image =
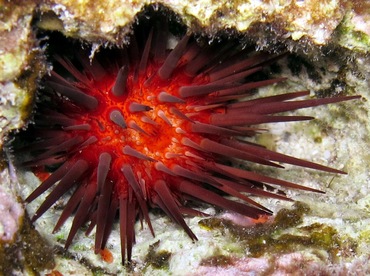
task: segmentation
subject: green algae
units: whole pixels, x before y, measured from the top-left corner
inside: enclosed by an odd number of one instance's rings
[[[320,223],[314,223],[308,226],[298,227],[303,221],[304,215],[309,213],[310,209],[306,204],[300,202],[296,202],[293,209],[283,209],[278,212],[273,222],[269,223],[258,223],[252,226],[244,226],[236,225],[230,221],[216,218],[204,219],[199,222],[201,227],[208,230],[220,230],[224,233],[228,232],[231,242],[237,242],[242,249],[241,252],[248,252],[248,257],[260,257],[275,254],[282,254],[306,250],[315,252],[322,250],[327,252],[330,262],[336,262],[340,256],[344,256],[356,251],[357,245],[351,238],[340,235],[334,227]],[[213,263],[217,265],[217,260],[226,260],[231,257],[225,256],[220,257],[219,253],[203,261],[208,264]]]
[[[151,265],[153,268],[158,269],[168,269],[169,267],[169,261],[172,254],[171,252],[164,250],[157,250],[159,246],[160,242],[161,241],[157,241],[149,246],[149,249],[147,254],[145,257],[145,262],[147,265]]]
[[[359,239],[364,241],[365,243],[370,244],[370,226],[367,226],[366,228],[359,233]]]
[[[338,36],[338,44],[343,47],[351,50],[357,52],[368,53],[370,49],[370,36],[367,34],[359,30],[356,30],[356,26],[351,20],[354,15],[353,13],[349,12],[341,23],[338,27],[336,31]]]
[[[23,272],[27,271],[28,275],[39,275],[39,271],[52,268],[55,266],[53,249],[43,237],[36,231],[27,217],[24,217],[22,226],[13,243],[0,243],[0,275],[14,275],[15,271]]]
[[[225,267],[233,264],[234,263],[231,256],[226,256],[221,254],[217,254],[204,259],[200,262],[201,267],[202,266],[212,266]]]

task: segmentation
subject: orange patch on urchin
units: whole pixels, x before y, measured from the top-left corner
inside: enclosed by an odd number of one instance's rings
[[[69,72],[65,77],[54,71],[45,80],[45,94],[41,94],[35,117],[35,124],[30,126],[31,139],[26,146],[30,158],[22,161],[22,166],[42,168],[51,165],[57,168],[25,201],[30,202],[53,186],[49,194],[34,215],[33,221],[37,219],[61,197],[67,192],[73,191],[53,231],[58,230],[69,216],[75,215],[66,244],[67,248],[77,232],[85,223],[90,222],[87,234],[96,226],[95,253],[102,252],[106,246],[116,215],[119,215],[122,261],[131,259],[131,252],[135,239],[134,224],[137,218],[145,219],[154,236],[148,212],[150,207],[160,208],[176,223],[180,225],[193,240],[198,239],[185,222],[183,215],[206,215],[184,204],[188,201],[200,201],[256,219],[273,213],[247,196],[254,195],[289,200],[282,190],[275,191],[277,186],[320,192],[314,189],[231,166],[230,163],[244,161],[278,167],[280,162],[336,173],[341,171],[271,151],[247,139],[258,133],[258,124],[313,119],[305,116],[273,115],[281,112],[353,99],[357,96],[325,99],[295,100],[309,94],[307,90],[251,100],[247,98],[253,89],[283,81],[282,78],[254,81],[247,80],[277,58],[266,53],[253,53],[231,41],[222,40],[202,47],[193,36],[184,35],[173,49],[168,49],[169,32],[164,22],[160,22],[158,27],[152,27],[144,40],[141,35],[131,37],[131,44],[126,48],[99,52],[91,63],[85,54],[78,55],[79,63],[60,56],[57,61]],[[231,195],[239,200],[225,198],[220,194]]]

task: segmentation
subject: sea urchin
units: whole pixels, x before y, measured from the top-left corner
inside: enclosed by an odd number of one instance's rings
[[[283,78],[249,81],[253,76],[277,58],[265,53],[255,53],[232,42],[215,42],[201,46],[192,35],[184,34],[173,49],[169,49],[168,41],[173,39],[166,22],[162,21],[150,29],[138,31],[131,37],[128,48],[112,50],[105,55],[98,53],[91,62],[85,53],[76,55],[76,61],[65,57],[56,58],[66,72],[55,70],[45,78],[43,91],[39,96],[33,124],[29,126],[26,135],[28,139],[22,150],[26,152],[26,158],[19,165],[41,171],[54,170],[25,201],[30,202],[51,188],[51,190],[33,217],[33,222],[66,193],[72,192],[55,227],[57,232],[69,216],[75,215],[65,246],[69,246],[78,229],[89,222],[88,233],[96,226],[95,253],[105,248],[115,217],[119,216],[121,239],[122,262],[131,260],[131,250],[135,241],[134,224],[137,218],[144,219],[154,235],[148,212],[150,207],[159,208],[184,229],[192,240],[198,239],[184,221],[183,215],[205,215],[185,204],[186,201],[200,201],[253,218],[272,214],[269,210],[249,198],[247,194],[282,199],[288,199],[282,191],[275,192],[274,185],[311,191],[317,190],[235,167],[230,164],[245,161],[278,167],[280,162],[335,173],[343,173],[338,170],[271,151],[248,140],[258,132],[257,124],[265,123],[308,120],[313,117],[300,116],[272,115],[281,112],[350,100],[358,96],[300,100],[294,100],[310,93],[303,91],[255,99],[248,99],[254,89],[283,81]],[[227,199],[221,195],[229,195],[240,200]]]

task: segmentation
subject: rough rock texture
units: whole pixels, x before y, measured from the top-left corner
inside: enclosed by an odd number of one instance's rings
[[[14,194],[11,193],[11,191],[7,191],[0,185],[0,241],[5,242],[11,242],[14,238],[15,234],[22,222],[22,218],[24,213],[23,207],[17,201]],[[4,183],[9,177],[5,170],[0,174],[0,180]]]
[[[1,0],[0,5],[0,89],[1,97],[0,108],[0,141],[4,140],[1,136],[9,130],[23,126],[29,110],[29,102],[32,101],[38,78],[46,72],[44,61],[41,56],[41,50],[37,48],[38,42],[33,32],[31,21],[35,19],[34,25],[39,28],[59,31],[67,36],[86,40],[97,45],[121,45],[125,43],[125,36],[130,30],[130,25],[141,10],[153,1],[127,1],[123,0],[93,1],[52,0],[48,1],[10,1]],[[245,33],[249,39],[257,42],[258,48],[269,48],[278,43],[283,43],[288,49],[309,55],[316,54],[321,45],[331,44],[359,52],[366,53],[369,49],[369,13],[370,3],[366,1],[352,1],[348,4],[345,0],[304,1],[184,1],[158,1],[178,13],[185,24],[191,27],[191,30],[211,36],[225,29],[234,30]]]
[[[4,136],[8,131],[22,127],[32,108],[31,104],[37,85],[37,80],[45,71],[45,66],[43,58],[40,54],[42,50],[37,47],[38,43],[32,30],[31,23],[36,6],[35,1],[14,1],[10,2],[1,0],[0,3],[0,103],[0,150],[2,147]]]
[[[294,169],[269,172],[282,178],[325,190],[327,195],[319,195],[292,193],[293,198],[309,203],[311,211],[303,220],[303,225],[309,226],[319,222],[334,227],[342,238],[351,237],[358,246],[341,251],[342,255],[334,262],[327,257],[316,252],[305,253],[294,252],[255,259],[249,257],[248,247],[241,247],[239,243],[226,243],[228,230],[203,230],[198,224],[199,218],[189,220],[200,241],[193,245],[183,233],[162,217],[156,215],[154,228],[161,243],[156,252],[172,252],[165,269],[175,268],[186,273],[196,269],[201,275],[224,275],[228,273],[241,273],[257,272],[262,269],[267,273],[275,268],[282,273],[297,271],[297,262],[302,273],[318,269],[324,273],[369,273],[368,263],[370,248],[370,182],[369,163],[370,125],[369,121],[370,99],[370,1],[320,0],[301,1],[297,0],[285,1],[273,0],[249,1],[173,0],[158,2],[173,10],[192,31],[211,37],[220,33],[241,33],[259,49],[274,51],[275,47],[284,47],[293,53],[282,62],[280,74],[289,78],[287,84],[262,90],[261,94],[267,94],[306,89],[320,97],[339,93],[363,95],[362,101],[301,112],[320,118],[307,126],[281,124],[271,129],[271,137],[261,136],[271,146],[282,152],[340,168],[348,172],[349,176],[337,177]],[[6,132],[22,127],[29,116],[38,82],[48,66],[36,36],[36,30],[54,30],[70,37],[91,43],[92,51],[102,46],[123,45],[136,14],[153,1],[132,1],[120,0],[98,1],[46,0],[12,1],[0,0],[0,149]],[[119,263],[119,255],[114,250],[118,237],[113,235],[109,245],[114,257],[112,265],[105,262],[91,251],[93,237],[86,238],[82,236],[77,238],[79,242],[70,251],[73,257],[78,257],[79,264],[73,263],[72,267],[64,260],[57,260],[58,265],[54,272],[60,270],[66,275],[75,271],[73,267],[86,271],[120,273],[123,269]],[[139,233],[133,254],[136,262],[132,271],[145,271],[148,275],[158,273],[158,269],[147,260],[148,249],[154,243],[147,228]],[[200,266],[202,259],[219,254],[233,257],[232,265]],[[13,202],[6,210],[14,210],[18,205],[11,194],[15,192],[9,181],[3,181],[0,194]],[[37,222],[38,229],[50,234],[53,221],[49,219],[57,211],[51,210],[45,218]],[[22,174],[20,178],[26,185],[20,193],[26,194],[38,183],[29,183],[35,177]],[[276,211],[291,204],[269,200],[259,200],[268,207]],[[67,226],[58,234],[50,237],[57,243],[66,238]],[[17,221],[12,216],[1,216],[3,225],[11,225]]]
[[[280,39],[291,39],[295,40],[306,39],[317,45],[323,45],[330,40],[333,33],[347,15],[344,28],[349,27],[355,32],[368,32],[366,16],[366,11],[369,4],[363,1],[351,1],[352,3],[343,0],[307,1],[211,1],[207,0],[199,1],[192,0],[188,1],[174,1],[156,1],[169,7],[181,16],[187,25],[202,29],[209,34],[227,28],[234,28],[239,31],[250,33],[254,32],[257,38],[260,34],[270,32]],[[68,36],[81,37],[92,41],[104,39],[116,43],[121,43],[122,29],[126,29],[137,12],[141,10],[145,4],[153,3],[150,1],[134,1],[114,0],[97,2],[87,1],[53,0],[41,5],[41,11],[46,12],[46,17],[51,16],[48,12],[52,10],[60,20],[58,23],[52,24],[40,23],[42,27],[61,30]],[[261,24],[265,27],[260,28]]]

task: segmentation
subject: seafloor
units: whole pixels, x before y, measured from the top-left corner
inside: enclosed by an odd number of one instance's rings
[[[159,1],[154,4],[150,1],[76,1],[64,0],[32,1],[0,1],[0,145],[2,154],[0,180],[0,275],[118,275],[128,273],[138,275],[370,275],[370,149],[369,101],[370,97],[370,4],[366,1],[298,1]],[[269,175],[323,190],[325,194],[310,193],[299,191],[286,191],[297,203],[257,198],[256,200],[275,212],[276,216],[266,223],[257,225],[243,217],[200,206],[203,211],[216,215],[211,218],[188,218],[187,222],[200,241],[191,242],[186,234],[161,213],[154,212],[150,214],[156,234],[154,239],[146,226],[137,225],[137,238],[133,253],[133,265],[127,269],[121,265],[118,228],[110,238],[106,255],[95,255],[93,251],[94,235],[86,236],[78,234],[69,250],[65,252],[62,247],[70,226],[70,220],[56,235],[51,233],[60,210],[59,205],[51,209],[35,223],[35,230],[30,224],[27,214],[33,214],[41,199],[25,207],[22,199],[39,184],[39,180],[30,172],[19,171],[10,161],[12,153],[8,146],[12,131],[24,127],[32,109],[32,104],[40,79],[50,66],[40,45],[45,45],[37,35],[41,31],[53,31],[84,42],[92,48],[123,44],[137,13],[145,9],[161,10],[182,21],[191,31],[211,38],[216,34],[243,34],[256,49],[273,51],[274,47],[285,47],[290,54],[278,62],[279,70],[274,71],[276,75],[289,78],[286,82],[260,89],[259,96],[310,89],[312,96],[321,97],[341,94],[362,96],[361,100],[299,111],[294,113],[317,117],[312,122],[282,123],[262,126],[268,130],[257,137],[258,142],[274,150],[346,171],[348,175],[335,175],[289,166],[285,170],[269,169],[258,166],[252,168]]]

